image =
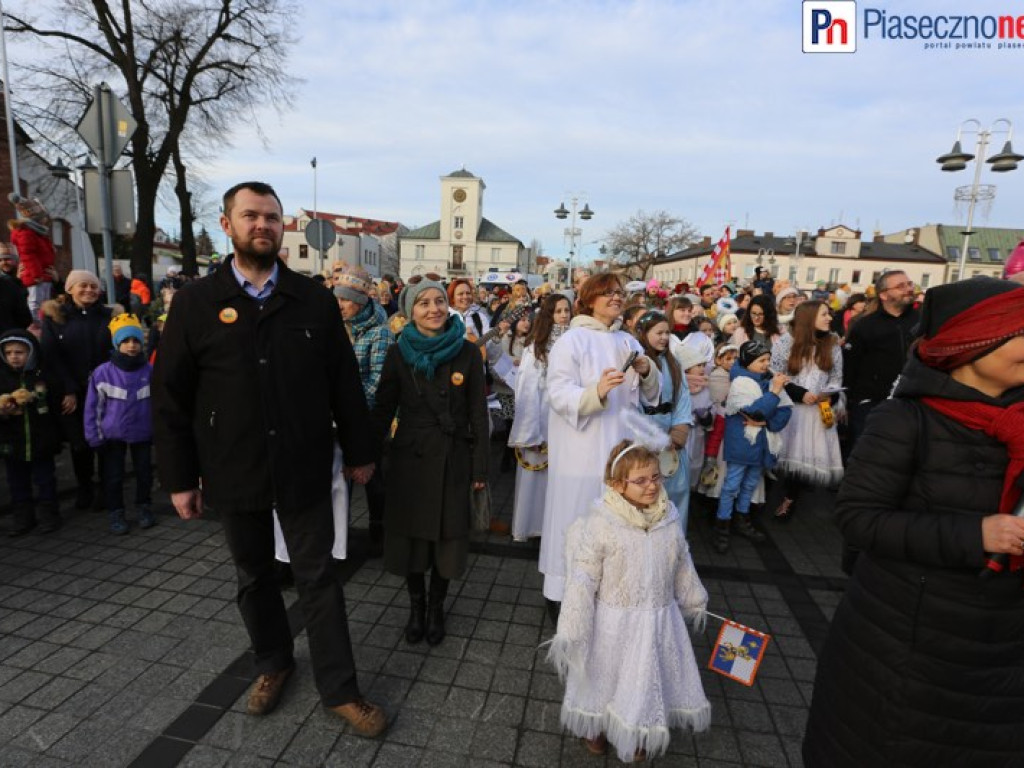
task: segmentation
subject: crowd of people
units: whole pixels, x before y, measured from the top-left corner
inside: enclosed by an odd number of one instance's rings
[[[162,484],[182,519],[216,508],[238,575],[238,604],[254,650],[257,676],[246,706],[252,716],[272,712],[296,666],[283,596],[281,562],[288,562],[307,625],[314,678],[325,707],[368,736],[387,728],[386,714],[359,692],[338,561],[348,553],[348,502],[361,485],[369,511],[369,554],[406,583],[409,605],[404,642],[442,644],[449,584],[464,575],[474,529],[539,542],[539,569],[554,633],[547,656],[567,681],[561,721],[596,755],[612,749],[625,762],[663,754],[672,728],[705,730],[712,719],[686,626],[703,627],[708,598],[689,553],[694,514],[708,516],[715,553],[728,553],[733,535],[763,543],[766,525],[791,521],[814,487],[840,488],[835,515],[844,534],[843,566],[851,576],[820,665],[805,745],[808,766],[942,763],[965,757],[1024,755],[1024,674],[1013,660],[1024,645],[1020,572],[1024,564],[1024,522],[1010,513],[1019,506],[1024,426],[1024,288],[1011,281],[977,279],[931,289],[923,299],[902,270],[884,271],[866,292],[803,290],[760,269],[747,281],[670,288],[577,269],[570,288],[482,285],[430,275],[376,280],[359,266],[338,263],[319,283],[294,273],[278,258],[284,222],[281,202],[269,185],[246,181],[225,193],[221,223],[234,252],[204,279],[190,282],[171,270],[153,296],[144,277],[114,272],[115,295],[107,307],[97,275],[74,269],[57,296],[32,305],[13,251],[0,251],[0,439],[14,511],[10,536],[59,528],[54,456],[67,444],[77,484],[76,508],[105,508],[111,535],[152,527],[153,452]],[[516,471],[511,521],[491,516],[487,498],[491,443],[502,444],[500,471]],[[136,475],[133,517],[125,513],[125,460],[130,454]],[[976,702],[983,689],[999,693],[997,711]],[[947,719],[965,725],[953,733],[938,726]],[[33,280],[55,277],[47,266]]]

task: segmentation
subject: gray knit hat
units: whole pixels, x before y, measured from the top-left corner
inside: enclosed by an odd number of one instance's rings
[[[365,306],[369,299],[373,288],[372,279],[368,272],[359,265],[345,265],[335,275],[334,293],[336,297],[351,301],[361,306]]]
[[[412,316],[412,309],[418,296],[424,291],[432,288],[438,290],[444,295],[447,301],[447,295],[444,287],[441,283],[427,279],[424,279],[416,283],[407,284],[400,293],[399,300],[399,305],[400,309],[407,319],[411,320]]]

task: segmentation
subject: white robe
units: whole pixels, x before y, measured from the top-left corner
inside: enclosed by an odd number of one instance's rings
[[[532,344],[522,354],[515,384],[516,413],[510,432],[508,445],[512,447],[531,447],[546,443],[548,438],[549,407],[546,378],[546,366],[537,361]],[[512,528],[513,541],[521,541],[540,536],[543,531],[545,498],[548,479],[548,469],[536,471],[526,470],[517,465]]]
[[[334,452],[332,491],[332,503],[335,535],[332,550],[332,557],[339,560],[347,559],[348,508],[349,504],[348,487],[347,481],[342,474],[343,462],[342,453],[339,447],[335,445]],[[290,558],[276,510],[273,513],[274,527],[275,557],[278,561],[290,563]]]
[[[548,431],[548,481],[545,499],[544,525],[539,557],[539,571],[545,575],[543,595],[550,600],[562,601],[565,585],[565,535],[570,525],[589,510],[592,503],[602,495],[604,469],[612,448],[629,435],[619,415],[626,409],[637,409],[641,399],[641,380],[633,369],[627,371],[624,383],[609,392],[603,405],[596,397],[596,387],[604,369],[621,369],[632,351],[644,354],[638,341],[626,332],[596,329],[597,322],[593,318],[581,316],[573,319],[570,329],[554,345],[549,355],[547,385],[550,408]],[[660,376],[654,364],[643,382],[646,403],[655,404],[660,393]]]

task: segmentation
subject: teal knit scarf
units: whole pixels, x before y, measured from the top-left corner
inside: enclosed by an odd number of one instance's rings
[[[413,323],[406,325],[399,336],[398,345],[403,358],[414,370],[422,372],[427,379],[433,378],[436,367],[453,359],[461,349],[465,338],[465,326],[460,317],[453,315],[449,319],[443,332],[437,336],[429,337],[418,331]]]

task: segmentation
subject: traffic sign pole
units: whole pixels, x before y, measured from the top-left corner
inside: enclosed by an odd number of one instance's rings
[[[113,262],[113,226],[110,196],[109,170],[107,164],[108,134],[107,127],[112,119],[109,108],[109,89],[102,86],[95,86],[94,97],[99,107],[96,116],[98,123],[98,170],[102,216],[102,238],[108,303],[112,303],[116,300],[115,285],[112,272]]]

